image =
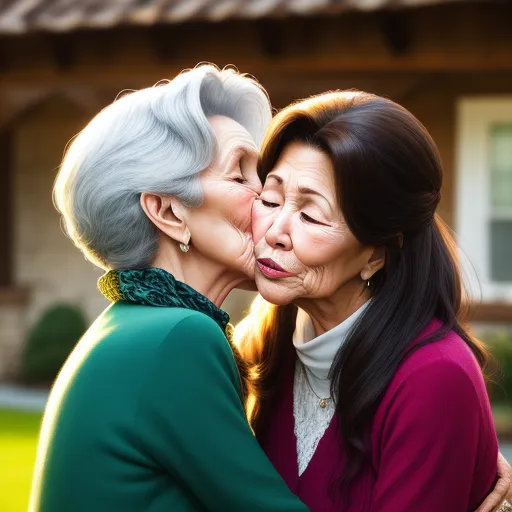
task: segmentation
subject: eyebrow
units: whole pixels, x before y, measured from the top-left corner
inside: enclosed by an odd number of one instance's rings
[[[328,202],[325,196],[319,192],[316,191],[308,187],[299,187],[298,189],[299,193],[303,194],[304,195],[313,195],[318,196],[322,198]],[[280,185],[284,184],[283,183],[283,179],[280,177],[274,174],[269,174],[266,179],[273,179]]]
[[[299,187],[298,192],[304,195],[313,195],[318,196],[322,198],[328,202],[324,195],[312,189],[305,187]]]

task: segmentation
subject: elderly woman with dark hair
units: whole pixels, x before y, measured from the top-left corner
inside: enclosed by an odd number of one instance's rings
[[[250,209],[261,188],[256,169],[258,146],[271,116],[269,99],[256,82],[231,70],[201,66],[178,76],[172,82],[126,95],[99,113],[71,144],[56,181],[55,198],[70,237],[90,260],[109,272],[100,280],[100,290],[114,303],[97,319],[68,359],[53,388],[42,426],[30,510],[45,512],[269,511],[306,512],[306,508],[287,488],[255,440],[244,413],[240,378],[229,342],[228,315],[219,308],[229,291],[255,278]]]
[[[333,92],[291,105],[275,116],[263,144],[258,174],[265,186],[253,209],[253,234],[257,261],[256,284],[263,300],[258,299],[236,334],[241,352],[252,365],[253,384],[259,391],[248,404],[253,426],[263,448],[291,489],[315,512],[464,512],[476,510],[497,482],[498,445],[482,371],[487,356],[484,347],[464,328],[462,286],[454,241],[436,213],[443,176],[438,150],[424,127],[408,111],[389,100],[361,92]]]

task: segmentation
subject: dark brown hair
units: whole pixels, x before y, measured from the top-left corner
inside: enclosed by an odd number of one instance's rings
[[[285,147],[297,140],[325,152],[333,164],[340,207],[349,228],[361,244],[385,248],[385,265],[371,280],[372,301],[337,354],[331,370],[331,392],[336,404],[336,412],[347,451],[347,464],[337,488],[343,491],[358,475],[368,460],[370,424],[387,387],[403,359],[421,346],[439,340],[452,329],[468,344],[482,368],[486,361],[486,353],[482,345],[470,335],[463,325],[465,300],[458,266],[456,245],[448,229],[435,212],[440,199],[442,167],[438,150],[424,126],[408,111],[390,100],[363,92],[341,91],[320,95],[287,107],[275,117],[265,138],[259,164],[259,175],[263,181],[276,164]],[[242,356],[252,365],[251,378],[257,392],[248,403],[248,414],[256,433],[266,425],[281,378],[283,365],[293,348],[291,339],[297,312],[295,305],[273,306],[259,299],[236,336]],[[411,343],[436,318],[441,321],[441,328],[411,348]]]

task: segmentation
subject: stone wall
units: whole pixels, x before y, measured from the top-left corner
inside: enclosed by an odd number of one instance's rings
[[[9,291],[0,292],[0,380],[5,379],[13,379],[17,374],[19,369],[20,357],[23,346],[21,342],[25,337],[26,333],[26,319],[25,315],[26,307],[26,294],[21,291]]]
[[[14,222],[15,226],[14,255],[14,281],[17,286],[30,290],[26,313],[26,322],[29,327],[40,317],[44,310],[58,302],[72,303],[82,308],[89,321],[105,308],[106,302],[96,289],[96,281],[102,272],[84,258],[80,252],[64,234],[61,225],[60,217],[53,205],[52,188],[66,145],[88,120],[89,114],[65,99],[54,98],[23,116],[14,127]]]

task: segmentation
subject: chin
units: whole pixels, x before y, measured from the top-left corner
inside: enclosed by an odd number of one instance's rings
[[[282,306],[290,304],[296,298],[292,292],[288,289],[261,277],[256,276],[256,284],[259,294],[268,302],[275,305]]]

